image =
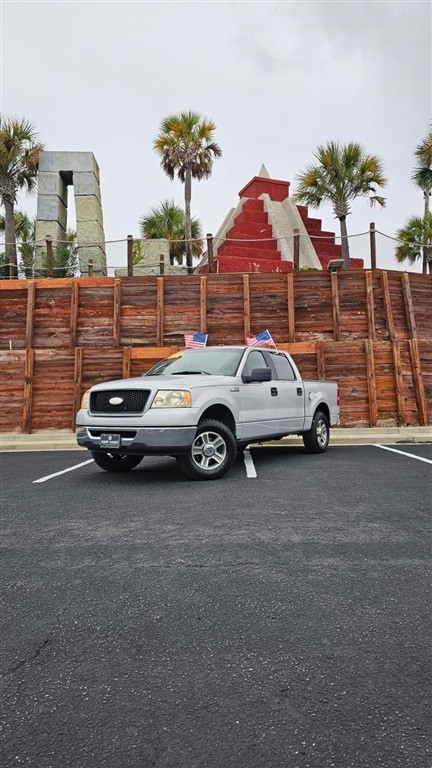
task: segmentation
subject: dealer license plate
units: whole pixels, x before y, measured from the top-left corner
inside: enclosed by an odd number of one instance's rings
[[[120,448],[121,444],[121,438],[120,434],[109,434],[108,433],[100,435],[100,447],[106,448],[110,448],[115,449]]]

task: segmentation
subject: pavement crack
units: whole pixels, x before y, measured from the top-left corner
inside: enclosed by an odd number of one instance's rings
[[[41,654],[44,649],[54,641],[54,637],[51,632],[50,635],[46,638],[37,646],[32,654],[24,659],[19,660],[12,666],[7,670],[1,674],[1,678],[3,679],[8,676],[13,674],[22,667],[38,658]]]

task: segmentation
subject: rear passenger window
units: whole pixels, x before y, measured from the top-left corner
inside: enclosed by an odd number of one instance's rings
[[[280,354],[271,353],[271,359],[274,365],[279,380],[286,380],[291,381],[295,380],[295,376],[294,371],[288,359],[284,355]]]

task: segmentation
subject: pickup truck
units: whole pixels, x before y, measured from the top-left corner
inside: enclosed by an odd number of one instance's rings
[[[159,362],[142,376],[97,384],[85,393],[76,419],[78,444],[89,449],[97,465],[108,472],[128,471],[137,466],[146,455],[168,455],[176,458],[182,471],[192,479],[212,480],[222,477],[233,465],[238,450],[244,449],[249,443],[276,440],[291,434],[302,435],[307,453],[322,453],[328,448],[330,427],[339,423],[338,387],[335,382],[303,381],[292,357],[284,351],[256,346],[226,346],[182,350]]]

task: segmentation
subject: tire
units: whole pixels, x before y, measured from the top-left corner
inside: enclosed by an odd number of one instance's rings
[[[310,453],[316,454],[325,452],[329,444],[330,430],[329,422],[327,417],[322,411],[317,411],[314,415],[312,422],[311,429],[303,434],[303,441],[307,452]]]
[[[101,468],[108,472],[125,472],[134,469],[142,460],[143,456],[107,453],[91,451],[92,456],[96,464]]]
[[[235,439],[230,429],[222,422],[207,419],[203,421],[198,425],[195,438],[191,448],[187,453],[177,457],[177,461],[182,471],[190,478],[196,480],[214,480],[223,476],[231,467],[236,459],[237,451]]]

